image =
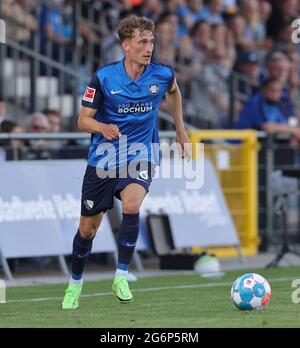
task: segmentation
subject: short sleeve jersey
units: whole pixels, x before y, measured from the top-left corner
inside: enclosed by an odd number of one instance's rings
[[[158,164],[159,160],[159,143],[157,122],[159,105],[165,94],[172,87],[174,80],[174,74],[172,68],[153,61],[148,65],[138,79],[134,81],[127,74],[124,64],[124,58],[118,62],[104,66],[96,71],[86,89],[82,99],[83,106],[97,110],[95,117],[97,121],[107,124],[113,124],[119,127],[121,135],[118,139],[110,141],[98,133],[93,133],[89,153],[88,163],[92,166],[104,168],[105,167],[118,167],[127,163],[134,159],[147,161]]]

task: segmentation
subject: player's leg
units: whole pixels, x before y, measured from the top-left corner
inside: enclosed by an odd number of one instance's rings
[[[93,216],[81,216],[79,229],[76,234],[73,241],[72,264],[72,280],[77,281],[82,280],[82,276],[84,267],[92,249],[93,240],[100,225],[103,217],[103,212]]]
[[[113,285],[113,291],[120,302],[124,303],[133,301],[133,297],[129,289],[127,279],[128,271],[133,255],[138,236],[139,228],[139,213],[140,207],[146,194],[146,190],[141,184],[131,183],[120,192],[120,196],[122,204],[122,210],[123,216],[118,239],[118,263]]]
[[[80,225],[78,230],[75,236],[73,241],[72,260],[72,271],[71,276],[68,287],[65,292],[65,295],[62,304],[62,309],[75,309],[79,307],[79,298],[82,290],[83,280],[83,273],[84,267],[92,250],[92,246],[93,240],[100,225],[103,217],[103,213],[102,212],[92,216],[81,216],[80,221]]]
[[[82,278],[83,270],[92,248],[93,239],[100,225],[104,212],[113,206],[114,184],[114,179],[102,179],[97,174],[97,168],[91,166],[87,166],[82,186],[81,209],[81,216],[79,229],[73,240],[72,263],[72,274],[69,285],[63,303],[63,309],[73,309],[78,308],[78,301],[82,288]]]

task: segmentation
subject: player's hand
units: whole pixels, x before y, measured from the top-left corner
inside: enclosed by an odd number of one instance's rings
[[[181,132],[176,134],[176,142],[179,144],[180,148],[179,148],[182,158],[186,158],[187,160],[191,160],[192,156],[192,145],[190,140],[185,131]]]
[[[113,140],[118,139],[121,134],[118,127],[116,125],[110,124],[102,124],[101,127],[100,133],[106,138],[109,140]]]

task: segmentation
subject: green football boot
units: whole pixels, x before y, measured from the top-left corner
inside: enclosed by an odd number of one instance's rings
[[[68,287],[65,291],[65,295],[62,304],[62,309],[77,309],[79,306],[79,300],[82,289],[82,284],[74,284],[70,283]]]
[[[129,288],[127,278],[128,277],[121,275],[117,276],[115,276],[112,287],[113,294],[114,294],[120,303],[129,303],[133,301],[133,297]]]

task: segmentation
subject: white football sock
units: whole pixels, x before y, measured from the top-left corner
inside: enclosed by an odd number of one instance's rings
[[[117,268],[115,274],[115,276],[120,276],[118,275],[126,276],[127,278],[128,274],[128,270],[122,270]]]
[[[82,278],[78,280],[76,280],[71,277],[69,281],[70,284],[83,284],[83,278]]]

